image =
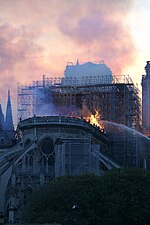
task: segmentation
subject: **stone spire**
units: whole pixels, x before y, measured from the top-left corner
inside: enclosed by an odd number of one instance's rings
[[[13,123],[12,114],[11,102],[10,97],[10,90],[8,90],[8,98],[6,112],[5,124],[5,128],[6,132],[9,131],[7,132],[11,131],[14,131],[14,127]]]

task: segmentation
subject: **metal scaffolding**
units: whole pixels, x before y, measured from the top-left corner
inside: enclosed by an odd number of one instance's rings
[[[18,119],[21,118],[23,119],[31,117],[35,114],[40,116],[45,115],[59,115],[79,117],[86,117],[90,113],[95,114],[97,110],[100,115],[100,119],[114,122],[128,126],[137,130],[141,130],[141,103],[139,95],[139,91],[129,76],[123,76],[117,77],[113,76],[113,81],[112,83],[104,77],[82,77],[82,82],[77,82],[77,79],[73,78],[46,78],[43,74],[43,80],[39,81],[34,81],[33,85],[27,86],[18,85]]]

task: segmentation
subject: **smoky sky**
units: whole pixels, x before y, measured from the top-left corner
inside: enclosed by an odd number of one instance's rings
[[[3,82],[3,87],[5,87],[12,88],[14,91],[14,86],[17,86],[17,81],[20,80],[20,81],[24,79],[23,75],[24,75],[25,71],[28,71],[29,67],[31,69],[36,67],[36,63],[38,65],[36,61],[36,56],[41,55],[42,53],[42,47],[35,43],[38,38],[38,32],[34,30],[35,31],[31,30],[26,26],[15,27],[10,24],[4,24],[0,26],[0,71],[1,75],[0,79],[2,84]],[[1,89],[0,94],[3,95],[3,89],[2,91]],[[29,76],[28,74],[27,77]]]
[[[85,14],[83,13],[82,17],[78,17],[73,13],[69,12],[65,14],[60,15],[58,22],[58,26],[61,32],[65,35],[69,37],[79,46],[86,49],[90,48],[94,53],[95,57],[103,57],[113,68],[116,72],[120,73],[124,66],[130,62],[134,61],[136,50],[134,43],[130,34],[129,27],[124,23],[125,19],[130,11],[132,1],[117,1],[119,0],[112,1],[106,0],[108,1],[95,1],[95,6],[93,6],[94,2],[89,1],[89,6]]]

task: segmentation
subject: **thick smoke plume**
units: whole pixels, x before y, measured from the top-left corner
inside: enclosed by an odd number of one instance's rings
[[[112,0],[103,1],[105,0],[99,0],[97,1],[88,1],[88,7],[84,9],[84,5],[82,4],[80,5],[80,9],[76,8],[74,3],[74,10],[73,12],[68,13],[60,15],[58,22],[59,30],[64,34],[68,36],[77,43],[80,48],[88,50],[89,48],[95,58],[104,59],[108,65],[112,68],[113,72],[120,73],[127,65],[131,65],[135,58],[135,47],[128,27],[124,22],[130,10],[132,2],[131,0],[122,1],[118,0],[110,1]],[[78,17],[74,12],[75,11],[82,15]]]
[[[3,87],[5,87],[11,89],[13,94],[14,94],[14,90],[17,89],[17,81],[21,81],[23,82],[30,77],[31,77],[31,70],[33,74],[34,73],[41,69],[40,68],[39,64],[37,63],[38,53],[42,54],[42,48],[36,44],[36,40],[37,40],[39,35],[37,31],[35,30],[33,31],[27,28],[26,26],[14,27],[9,24],[5,24],[0,26],[0,71],[1,75],[0,80],[0,96],[2,100],[5,97],[7,92],[5,94]]]

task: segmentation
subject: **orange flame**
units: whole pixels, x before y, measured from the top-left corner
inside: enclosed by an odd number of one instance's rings
[[[100,128],[100,129],[104,129],[103,128],[99,122],[100,120],[100,115],[98,111],[96,109],[96,111],[95,115],[92,114],[88,117],[84,117],[85,120],[91,124],[96,126]]]
[[[101,127],[98,121],[99,121],[100,117],[99,113],[98,112],[97,110],[95,115],[92,114],[89,119],[90,119],[90,124],[100,127]]]

